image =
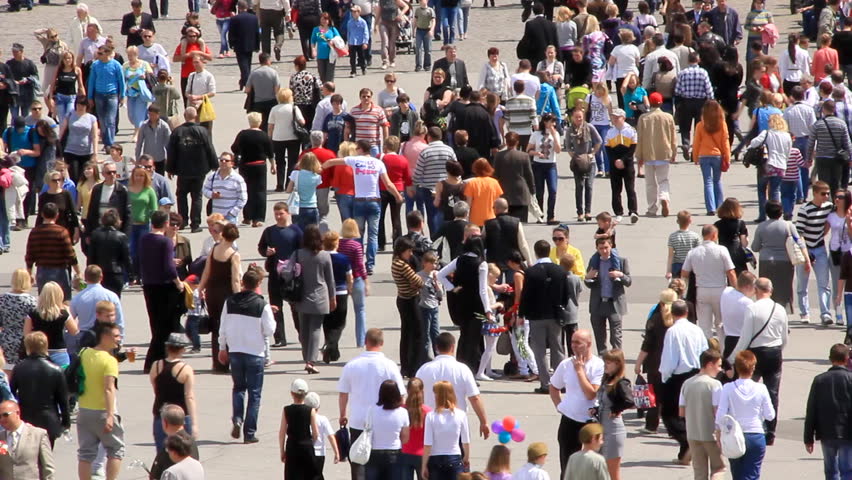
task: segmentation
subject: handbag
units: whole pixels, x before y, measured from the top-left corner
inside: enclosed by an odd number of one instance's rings
[[[764,138],[764,139],[758,147],[749,147],[743,157],[743,165],[748,168],[749,166],[753,165],[757,168],[761,168],[766,161],[765,150],[765,146],[768,135],[768,130]]]
[[[510,334],[508,330],[501,333],[498,337],[496,345],[496,351],[498,355],[510,355],[512,352],[512,346]]]
[[[544,221],[544,213],[538,203],[537,199],[533,196],[531,196],[530,201],[530,206],[529,204],[530,212],[534,218],[540,221]]]
[[[198,110],[198,119],[200,123],[211,122],[216,119],[216,114],[211,101],[207,95],[203,95],[200,106]]]
[[[154,97],[146,82],[141,80],[137,82],[139,91],[139,98],[147,103],[151,103],[154,101]]]
[[[287,202],[289,209],[289,213],[292,215],[299,215],[300,196],[298,192],[299,176],[297,172],[296,178],[294,182],[294,186],[293,190],[287,200]]]
[[[632,389],[632,393],[634,404],[637,409],[651,409],[656,407],[656,397],[653,385],[647,383],[646,379],[642,375],[638,375]]]
[[[351,463],[362,465],[366,465],[370,458],[372,447],[372,422],[371,424],[373,408],[371,408],[363,431],[361,434],[351,445],[349,453],[349,459]]]
[[[335,433],[335,438],[337,442],[338,446],[339,454],[339,459],[343,461],[348,459],[351,446],[350,434],[348,428],[344,426],[339,429]]]
[[[285,261],[280,261],[277,270],[281,280],[280,285],[280,292],[282,299],[288,302],[299,302],[302,298],[303,288],[303,281],[302,266],[298,261],[298,249]]]
[[[843,165],[846,165],[850,161],[849,153],[845,150],[838,148],[838,147],[833,134],[828,124],[826,119],[823,119],[827,130],[832,141],[833,146],[835,151],[834,160]]]
[[[298,108],[294,103],[293,108],[292,120],[293,128],[294,132],[298,140],[302,144],[307,144],[310,140],[310,132],[302,125],[298,123],[297,118],[296,112],[298,111]],[[291,214],[297,214],[293,213],[291,210]]]
[[[803,247],[799,243],[799,237],[795,234],[791,223],[787,222],[788,235],[785,241],[785,246],[788,257],[793,266],[805,264],[807,260]]]
[[[595,165],[593,156],[587,153],[572,153],[569,167],[574,174],[578,176],[583,176],[589,173],[592,169],[593,165]],[[570,150],[573,152],[577,152],[576,139],[576,135],[570,133],[566,136],[570,145]],[[590,128],[588,124],[584,124],[582,128]]]
[[[720,441],[722,454],[730,459],[736,459],[741,457],[745,454],[746,448],[744,435],[741,427],[738,421],[730,415],[725,415],[722,420],[721,426],[721,436]]]

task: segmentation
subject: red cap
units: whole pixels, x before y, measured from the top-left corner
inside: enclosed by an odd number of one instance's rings
[[[661,105],[664,101],[662,96],[659,92],[654,92],[649,95],[649,101],[651,105]]]

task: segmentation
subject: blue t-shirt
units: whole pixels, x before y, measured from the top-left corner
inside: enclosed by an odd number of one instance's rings
[[[333,272],[335,283],[336,294],[341,295],[348,293],[346,281],[347,273],[351,273],[351,264],[347,256],[337,252],[333,252],[331,255]]]
[[[354,117],[344,111],[339,114],[329,113],[323,122],[322,131],[328,134],[325,146],[328,149],[337,152],[340,144],[345,140],[344,135],[346,122],[350,123],[351,131],[354,132],[355,124]]]
[[[300,170],[296,170],[291,173],[290,179],[296,184],[295,188],[299,195],[299,208],[317,208],[316,188],[322,181],[321,175],[312,172]]]
[[[315,27],[311,35],[311,44],[317,46],[317,59],[329,59],[331,48],[328,41],[335,37],[341,35],[335,27],[330,28],[324,33],[320,33],[320,27]]]
[[[630,102],[634,102],[638,105],[643,104],[645,98],[648,95],[646,90],[643,87],[639,86],[631,92],[628,88],[624,93],[623,97],[625,108],[626,118],[633,118],[638,116],[638,112],[629,107]]]
[[[769,119],[771,115],[776,114],[783,115],[782,111],[776,107],[772,106],[759,107],[761,108],[756,109],[757,119],[757,128],[758,133],[768,129],[769,127]]]
[[[18,130],[10,126],[3,132],[3,140],[6,144],[10,153],[20,149],[33,149],[34,145],[39,144],[40,138],[35,127],[26,126],[22,129]],[[37,157],[27,156],[22,156],[18,166],[24,168],[34,167],[37,162]]]

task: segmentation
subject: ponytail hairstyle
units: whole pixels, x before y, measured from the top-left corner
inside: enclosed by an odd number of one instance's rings
[[[791,33],[788,37],[788,48],[787,50],[789,58],[791,62],[795,63],[796,59],[796,48],[798,44],[799,35],[795,33]]]

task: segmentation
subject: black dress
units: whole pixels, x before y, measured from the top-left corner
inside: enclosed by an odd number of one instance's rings
[[[454,306],[456,321],[460,328],[457,356],[458,360],[470,367],[472,371],[477,371],[484,350],[484,346],[481,333],[481,319],[477,318],[477,314],[484,315],[484,309],[479,294],[479,267],[482,262],[478,257],[462,254],[456,260],[456,269],[454,279],[454,284],[462,289],[454,295]]]
[[[313,480],[316,474],[314,458],[314,450],[311,429],[311,418],[312,408],[303,404],[293,404],[283,408],[287,424],[287,436],[285,448],[286,457],[285,468],[285,480]]]
[[[747,261],[740,240],[741,235],[748,235],[748,230],[745,222],[740,219],[720,219],[714,224],[718,230],[718,244],[727,248],[735,267],[735,272],[737,276],[742,272],[747,270]]]

